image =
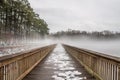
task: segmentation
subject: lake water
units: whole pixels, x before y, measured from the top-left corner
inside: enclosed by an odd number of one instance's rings
[[[120,57],[120,39],[118,40],[98,40],[84,39],[76,39],[72,38],[74,39],[70,38],[72,39],[67,39],[63,40],[65,39],[60,40],[60,43],[64,43],[67,44],[81,48],[83,48],[91,50],[102,53],[114,56]]]

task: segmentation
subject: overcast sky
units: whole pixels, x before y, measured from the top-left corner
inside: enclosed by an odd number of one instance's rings
[[[50,32],[54,32],[62,30],[72,29],[83,30],[89,31],[93,31],[97,30],[98,31],[107,30],[116,31],[120,31],[120,0],[29,0],[31,4],[31,5],[34,9],[40,16],[42,18],[48,23],[48,27],[50,28]]]

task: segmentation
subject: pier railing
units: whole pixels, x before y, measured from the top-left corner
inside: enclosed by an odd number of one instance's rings
[[[49,53],[54,49],[55,45],[51,45],[47,46],[31,50],[32,51],[23,52],[15,54],[2,57],[0,57],[0,80],[22,80],[35,66]]]
[[[67,52],[69,53],[79,61],[88,71],[90,73],[94,76],[95,76],[97,80],[120,80],[120,59],[119,57],[115,57],[111,56],[96,52],[88,50],[75,47],[63,44],[64,47]]]

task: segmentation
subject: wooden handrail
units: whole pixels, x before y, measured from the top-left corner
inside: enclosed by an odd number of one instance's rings
[[[64,44],[63,45],[63,46],[68,53],[69,53],[79,61],[88,71],[89,72],[97,78],[95,79],[102,80],[120,80],[120,58],[118,57],[116,57],[100,53],[85,49],[75,47]]]
[[[0,57],[0,80],[22,80],[35,66],[49,53],[54,49],[56,45],[54,44],[55,45],[51,45],[39,48],[24,52],[18,53],[12,55],[8,55],[6,56]]]

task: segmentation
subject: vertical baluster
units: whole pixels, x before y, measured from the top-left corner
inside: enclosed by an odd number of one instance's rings
[[[4,65],[3,70],[3,80],[6,80],[6,67]]]
[[[107,59],[105,62],[105,72],[106,80],[107,80],[108,77],[107,72],[107,68],[108,70],[107,65]]]
[[[99,59],[99,74],[101,77],[101,59]]]
[[[109,61],[109,70],[108,71],[109,75],[109,79],[112,80],[112,65]]]
[[[118,66],[114,65],[114,80],[117,80],[117,67]]]
[[[116,80],[118,80],[119,71],[119,67],[117,65],[116,67]]]
[[[0,69],[0,80],[4,80],[3,75],[4,77],[4,72],[3,68],[4,70],[3,65]]]
[[[118,67],[118,80],[120,80],[120,64]]]
[[[101,77],[103,77],[103,62],[101,58]]]
[[[108,70],[107,68],[107,76],[108,76],[107,80],[110,80],[110,64],[108,60],[107,66]]]
[[[103,80],[107,80],[104,78],[106,77],[105,74],[105,63],[103,59]]]
[[[114,65],[112,63],[112,80],[114,80]]]
[[[10,80],[10,64],[8,64],[8,80]]]
[[[106,72],[106,60],[104,60],[104,79],[107,80],[106,77],[107,79]]]

